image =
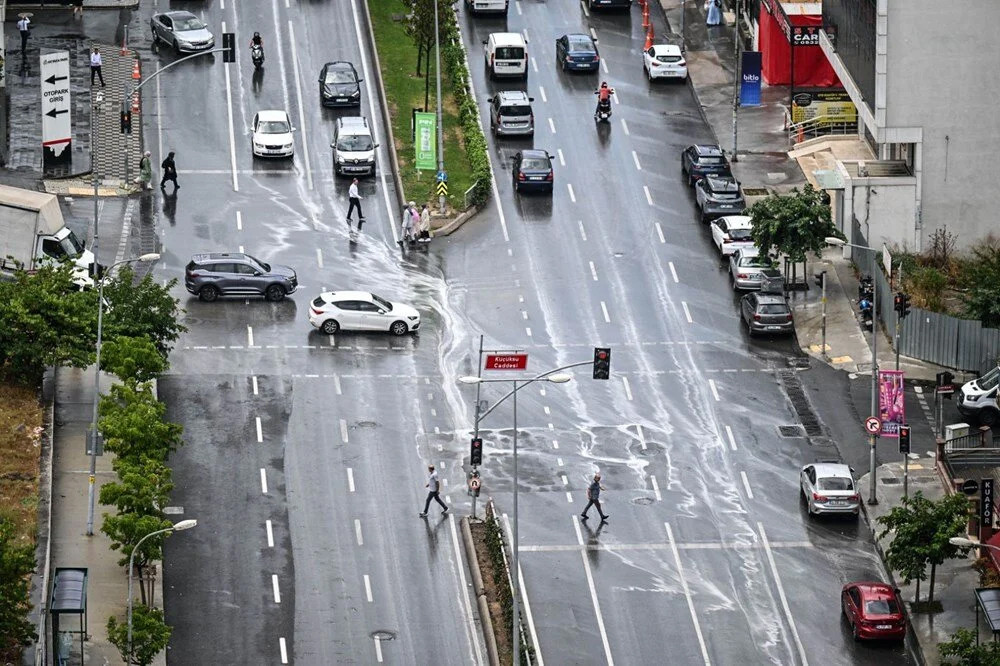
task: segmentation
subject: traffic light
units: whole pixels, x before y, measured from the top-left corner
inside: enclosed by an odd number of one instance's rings
[[[903,309],[903,295],[901,292],[897,292],[894,297],[893,306],[894,311],[901,314]]]
[[[906,455],[910,453],[910,426],[906,425],[900,425],[898,435],[899,453]]]
[[[223,55],[223,63],[231,63],[236,61],[236,50],[235,33],[227,33],[222,33]]]
[[[910,312],[911,305],[910,304],[910,298],[905,292],[902,296],[902,306],[901,317],[905,318]]]
[[[127,107],[122,109],[120,116],[120,130],[122,134],[131,134],[131,110]]]
[[[482,448],[483,442],[481,438],[473,438],[471,441],[471,449],[470,464],[474,466],[482,465]]]
[[[954,374],[947,371],[942,371],[944,372],[937,373],[936,378],[938,387],[951,386],[954,380]]]
[[[610,366],[611,348],[594,348],[593,371],[593,379],[599,379],[608,380],[610,373]]]

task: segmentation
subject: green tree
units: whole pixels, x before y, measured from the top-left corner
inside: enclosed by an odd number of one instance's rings
[[[163,516],[162,509],[169,502],[169,494],[173,487],[171,469],[159,460],[147,458],[137,460],[121,457],[114,460],[113,467],[119,478],[118,481],[106,483],[100,489],[100,504],[113,506],[121,513],[132,513]]]
[[[1000,666],[1000,643],[993,641],[978,642],[975,630],[963,629],[956,630],[949,641],[938,643],[939,652],[944,666]]]
[[[139,548],[135,549],[136,544],[150,533],[168,528],[173,524],[157,512],[155,514],[123,513],[116,515],[104,514],[101,529],[112,541],[111,548],[122,552],[122,557],[117,561],[120,566],[127,567],[131,558],[140,583],[140,591],[144,602],[146,597],[145,590],[145,568],[149,562],[162,559],[162,546],[166,537],[170,533],[165,532],[144,540]]]
[[[124,662],[131,665],[148,666],[159,653],[165,649],[169,641],[172,630],[166,623],[162,610],[141,604],[134,604],[132,612],[132,650],[129,654],[128,645],[127,617],[120,622],[113,616],[109,618],[106,626],[109,640],[118,650]]]
[[[966,546],[957,546],[950,543],[950,538],[963,535],[969,516],[970,506],[967,498],[963,494],[955,493],[943,498],[934,503],[931,522],[933,529],[931,540],[927,544],[928,561],[931,566],[931,571],[929,585],[929,601],[934,601],[934,589],[937,566],[950,559],[966,554],[970,548]]]
[[[30,644],[35,638],[34,629],[28,618],[31,608],[29,592],[29,576],[35,568],[34,554],[31,545],[20,545],[15,543],[16,538],[14,524],[6,519],[0,519],[0,662],[9,663],[17,661],[21,648]]]
[[[38,384],[46,367],[57,365],[84,367],[93,362],[96,337],[96,309],[90,296],[73,282],[73,270],[67,264],[43,266],[32,274],[18,269],[12,281],[0,281],[0,374],[20,383]]]
[[[106,448],[117,456],[137,461],[147,457],[165,462],[170,454],[181,444],[182,426],[164,420],[166,406],[157,400],[148,384],[133,386],[120,384],[112,386],[109,395],[102,396],[99,406],[99,428],[105,439]]]
[[[962,294],[965,316],[976,319],[989,327],[1000,327],[1000,244],[987,242],[972,249],[972,256],[962,274],[961,285],[966,290]]]
[[[130,266],[124,266],[113,276],[107,279],[104,285],[104,296],[108,306],[104,313],[103,336],[109,340],[121,336],[150,339],[165,359],[179,335],[187,330],[179,321],[180,310],[179,301],[170,295],[170,291],[176,284],[176,279],[163,286],[157,284],[149,273],[136,283],[134,272]],[[92,296],[96,312],[96,292]]]
[[[151,339],[146,337],[139,338],[126,336],[120,336],[102,343],[101,362],[102,369],[113,374],[124,381],[136,384],[149,381],[167,369],[168,364]]]
[[[751,238],[762,251],[769,252],[774,248],[786,255],[793,265],[792,281],[795,282],[795,266],[806,261],[807,253],[811,252],[818,256],[826,245],[824,238],[831,237],[845,238],[832,223],[830,209],[825,193],[807,184],[801,191],[797,188],[788,194],[773,194],[753,204],[746,212],[752,219]]]

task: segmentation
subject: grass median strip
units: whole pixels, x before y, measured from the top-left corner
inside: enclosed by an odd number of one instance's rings
[[[39,403],[37,393],[33,388],[0,384],[0,505],[3,517],[8,518],[15,526],[18,545],[34,544],[37,530],[38,491],[40,446],[43,422],[42,408]]]

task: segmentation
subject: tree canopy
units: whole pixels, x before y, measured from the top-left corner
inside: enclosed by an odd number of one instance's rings
[[[746,212],[752,219],[751,236],[757,246],[768,253],[773,247],[796,263],[805,261],[808,251],[818,255],[826,245],[825,238],[830,237],[844,238],[831,221],[830,207],[824,193],[807,184],[801,191],[797,188],[788,194],[773,194],[753,204]]]

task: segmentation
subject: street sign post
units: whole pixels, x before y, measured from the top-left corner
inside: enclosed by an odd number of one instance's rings
[[[871,416],[865,420],[865,428],[868,433],[876,436],[880,433],[882,428],[882,423],[877,417]]]
[[[527,366],[528,357],[527,353],[516,352],[510,353],[487,353],[485,360],[485,370],[525,370]]]
[[[40,58],[41,64],[40,70],[41,96],[43,161],[47,163],[68,161],[72,154],[71,146],[72,134],[69,51],[58,51],[53,53],[42,54]]]

